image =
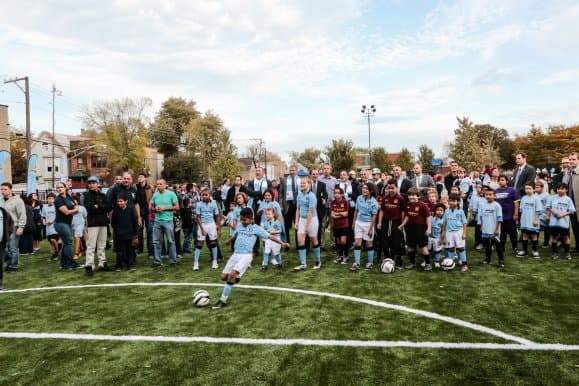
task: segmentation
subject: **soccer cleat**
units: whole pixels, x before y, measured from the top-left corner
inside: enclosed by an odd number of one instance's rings
[[[424,271],[431,271],[432,269],[432,268],[431,264],[425,264],[424,269],[423,267]]]
[[[468,266],[466,264],[462,264],[464,265],[461,265],[461,272],[467,272],[468,270]]]
[[[539,251],[534,251],[533,250],[532,255],[534,258],[539,259],[540,257],[539,253],[537,252]]]
[[[219,268],[218,267],[218,263],[217,260],[213,260],[212,263],[212,267],[210,268],[215,269]]]
[[[101,265],[99,265],[99,271],[109,271],[109,268],[106,262],[105,262]]]
[[[440,262],[435,262],[434,265],[435,268],[439,269],[440,267]]]
[[[407,264],[405,268],[409,270],[411,270],[415,268],[415,264],[414,263],[411,263]]]
[[[373,263],[367,263],[365,267],[366,270],[372,270],[374,267]]]
[[[347,256],[343,256],[341,261],[340,264],[344,265],[348,264],[348,262],[349,258]]]
[[[334,261],[335,264],[339,264],[343,261],[343,257],[339,256],[341,257],[336,258]]]
[[[314,263],[314,265],[313,269],[320,269],[322,265],[321,261],[318,261]]]
[[[271,261],[271,262],[273,266],[277,266],[279,264],[277,259],[274,257],[273,257]]]
[[[221,299],[213,306],[212,307],[213,310],[217,310],[223,308],[228,304],[224,302]]]
[[[553,253],[551,256],[551,257],[553,260],[557,260],[559,256],[558,257],[558,253]]]
[[[359,264],[358,264],[354,262],[350,268],[350,271],[356,271],[360,268]]]
[[[193,271],[199,271],[199,264],[198,262],[194,262],[193,269],[192,267]]]
[[[566,252],[568,253],[565,253],[564,259],[566,260],[570,260],[568,261],[572,260],[572,258],[570,252]]]
[[[307,269],[307,265],[299,265],[293,268],[293,270],[297,272],[298,271],[302,271]]]
[[[528,253],[522,250],[520,251],[519,251],[515,254],[519,257],[524,257],[528,255]]]
[[[267,270],[267,266],[266,265],[262,265],[261,268],[261,272],[265,272]]]
[[[423,268],[424,268],[426,264],[424,261],[423,262],[422,261],[420,265],[422,269]]]
[[[93,270],[92,266],[88,265],[86,266],[85,267],[85,276],[93,276]]]
[[[483,249],[483,245],[482,244],[478,244],[475,246],[475,250],[481,250]]]

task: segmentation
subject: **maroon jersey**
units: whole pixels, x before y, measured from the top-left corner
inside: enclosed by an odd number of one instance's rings
[[[426,200],[422,201],[426,204],[429,209],[431,217],[432,216],[434,216],[434,211],[433,211],[435,203],[431,203],[430,201]]]
[[[393,220],[394,221],[402,221],[402,214],[405,210],[405,200],[399,193],[392,197],[386,193],[385,195],[381,196],[379,201],[380,207],[383,213],[383,221]]]
[[[348,219],[347,215],[349,210],[349,205],[347,200],[343,199],[339,201],[334,199],[331,203],[331,211],[335,213],[345,213],[346,215],[345,217],[333,218],[333,228],[338,229],[349,228]]]
[[[427,224],[427,220],[430,216],[430,210],[427,204],[422,201],[419,201],[415,203],[408,202],[406,205],[406,209],[405,212],[408,217],[408,221],[407,224]]]

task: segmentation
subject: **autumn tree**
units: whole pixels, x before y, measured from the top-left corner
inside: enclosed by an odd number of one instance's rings
[[[352,141],[341,138],[337,140],[332,140],[331,144],[325,148],[325,154],[328,158],[328,161],[333,165],[333,170],[337,173],[342,170],[350,170],[354,168],[355,164],[355,153]]]
[[[28,164],[26,154],[26,143],[25,136],[20,132],[10,132],[10,153],[12,173],[12,184],[25,183],[27,180],[27,172]]]
[[[558,125],[543,129],[531,125],[531,129],[524,135],[515,136],[514,145],[517,151],[524,151],[527,155],[527,162],[536,167],[552,167],[559,164],[560,160],[571,152],[576,151],[579,147],[579,125],[567,126]]]
[[[389,158],[388,152],[386,151],[384,147],[375,147],[372,151],[372,166],[379,168],[383,172],[389,173],[392,168],[392,163]]]
[[[405,147],[403,147],[400,151],[398,156],[396,160],[396,164],[404,171],[408,171],[412,170],[415,162],[416,161],[414,155],[410,150]]]
[[[425,144],[423,144],[419,146],[418,153],[418,158],[417,160],[422,164],[423,170],[425,173],[429,173],[432,169],[432,162],[434,159],[435,155],[433,150]]]

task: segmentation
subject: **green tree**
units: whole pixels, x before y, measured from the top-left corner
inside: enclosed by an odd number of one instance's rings
[[[414,155],[410,150],[405,147],[403,147],[400,151],[398,156],[396,160],[396,164],[404,171],[408,171],[412,170],[415,162],[416,161]]]
[[[433,150],[430,148],[425,144],[419,146],[418,153],[418,160],[422,164],[423,170],[426,174],[427,173],[431,172],[432,168],[432,160],[433,160],[435,156]]]
[[[217,143],[217,156],[210,162],[209,169],[209,175],[214,183],[220,183],[226,177],[230,178],[236,175],[241,171],[241,167],[238,161],[237,154],[237,147],[231,143],[230,132],[226,128],[219,133],[219,140]]]
[[[202,171],[201,169],[202,165],[198,158],[195,154],[186,152],[179,152],[164,159],[164,167],[162,173],[163,178],[167,180],[170,183],[179,183],[196,181],[200,181],[202,177]]]
[[[152,102],[150,98],[143,97],[133,99],[127,98],[96,102],[91,107],[85,107],[81,117],[84,127],[89,130],[93,130],[98,133],[97,142],[106,146],[107,160],[107,167],[111,173],[130,169],[134,171],[142,169],[147,141],[148,110],[151,108]]]
[[[312,147],[308,147],[298,155],[296,161],[300,164],[304,166],[308,171],[314,168],[320,168],[323,162],[321,158],[322,151],[318,149]]]
[[[377,147],[372,150],[372,162],[371,164],[375,167],[379,168],[383,172],[389,172],[392,168],[392,163],[389,158],[388,154],[384,147]]]
[[[27,174],[28,164],[26,154],[26,141],[23,133],[19,133],[11,132],[10,135],[10,151],[12,174],[12,184],[21,183],[25,183],[27,180]]]
[[[352,141],[341,138],[337,140],[332,140],[331,144],[325,148],[325,153],[328,158],[328,161],[332,164],[334,172],[338,173],[342,170],[351,170],[355,165],[355,153]]]
[[[196,102],[192,100],[188,101],[179,97],[171,97],[163,103],[154,120],[150,127],[149,134],[149,138],[151,146],[156,147],[159,152],[165,155],[165,157],[170,157],[178,152],[185,129],[189,125],[192,120],[199,118],[200,114],[196,108]]]

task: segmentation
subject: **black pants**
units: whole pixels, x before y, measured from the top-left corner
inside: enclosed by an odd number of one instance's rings
[[[4,262],[6,253],[5,246],[4,248],[0,247],[0,289],[3,288],[3,280]]]
[[[124,268],[122,267],[130,268],[135,266],[135,252],[132,246],[132,239],[124,240],[115,239],[116,259],[116,268]]]
[[[402,257],[404,254],[404,236],[403,231],[398,229],[401,223],[401,220],[385,220],[382,224],[382,228],[379,234],[381,248],[385,258],[390,258],[395,260],[397,266],[402,266]]]
[[[574,213],[570,215],[570,217],[573,235],[575,240],[575,250],[578,250],[579,242],[579,222],[577,218],[577,215],[578,214]]]
[[[512,219],[510,220],[504,220],[502,223],[501,228],[500,241],[503,252],[505,249],[507,236],[509,237],[511,242],[513,251],[517,249],[517,231],[516,222]]]
[[[296,206],[295,202],[292,201],[287,203],[287,210],[284,214],[284,226],[288,244],[289,243],[291,243],[290,231],[292,227],[292,223],[295,221],[296,211]],[[295,244],[297,247],[297,232],[296,230],[294,241],[295,239]]]
[[[490,263],[491,261],[492,246],[494,246],[497,252],[499,263],[503,263],[504,265],[504,247],[502,240],[500,243],[495,240],[497,239],[491,238],[484,238],[483,237],[482,242],[485,248],[485,260]]]

